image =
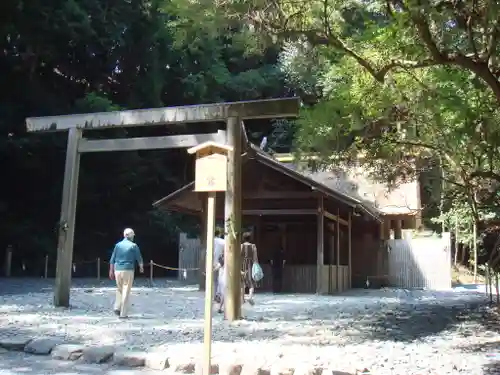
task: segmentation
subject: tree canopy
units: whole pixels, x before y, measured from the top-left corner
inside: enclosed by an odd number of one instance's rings
[[[26,117],[300,95],[305,106],[298,122],[248,123],[249,134],[257,142],[267,135],[267,151],[315,152],[324,164],[361,162],[378,179],[393,185],[410,178],[427,178],[426,188],[441,214],[440,220],[450,226],[452,212],[468,212],[475,223],[494,213],[499,204],[500,168],[500,104],[499,7],[496,1],[424,0],[237,0],[208,1],[136,0],[125,2],[94,0],[57,0],[49,3],[6,0],[2,5],[0,29],[2,92],[0,96],[0,156],[6,183],[1,186],[0,213],[4,223],[0,228],[0,245],[14,244],[22,258],[54,254],[65,149],[64,134],[25,134],[24,121]],[[151,202],[181,186],[191,177],[192,169],[182,150],[163,152],[135,152],[83,156],[80,178],[76,240],[77,258],[105,253],[125,226],[132,226],[145,241],[146,253],[165,249],[166,259],[176,251],[175,239],[179,228],[192,231],[196,224],[174,215],[165,215],[151,210]],[[110,137],[164,135],[169,129],[152,128],[103,131],[91,136]]]
[[[7,0],[2,3],[0,30],[0,65],[3,91],[0,95],[0,158],[4,177],[0,199],[0,215],[4,224],[0,227],[0,246],[14,245],[14,267],[20,264],[20,259],[32,259],[27,272],[38,273],[46,253],[55,261],[57,223],[59,219],[66,139],[64,134],[26,134],[24,122],[26,117],[153,107],[277,97],[288,94],[283,75],[277,64],[280,47],[251,48],[241,40],[238,24],[230,29],[212,31],[210,23],[199,23],[174,2],[155,0],[135,0],[127,2],[113,2],[97,0],[61,0],[50,2],[22,2]],[[186,231],[196,230],[196,221],[160,213],[151,209],[151,203],[178,188],[191,178],[192,167],[183,149],[163,152],[133,152],[83,155],[78,199],[75,259],[105,257],[126,226],[134,227],[147,259],[154,251],[156,260],[173,265],[177,254],[177,232],[180,228]],[[103,130],[89,136],[106,138],[128,136],[164,135],[168,128]],[[265,128],[257,124],[251,130],[257,132]]]

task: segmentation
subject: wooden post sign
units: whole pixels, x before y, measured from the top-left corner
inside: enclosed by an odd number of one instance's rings
[[[216,142],[208,141],[192,148],[188,149],[188,153],[192,154],[196,154],[195,175],[195,191],[200,192],[209,192],[226,191],[227,160],[227,152],[232,151],[232,147],[215,143]]]
[[[227,152],[232,151],[232,147],[212,142],[206,142],[187,150],[189,154],[196,154],[195,175],[195,192],[208,192],[206,227],[206,246],[205,295],[205,313],[204,346],[203,375],[210,375],[211,361],[212,319],[213,283],[213,254],[215,223],[216,191],[226,191],[227,159]]]

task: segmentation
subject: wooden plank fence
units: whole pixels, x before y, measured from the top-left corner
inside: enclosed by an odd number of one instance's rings
[[[451,268],[451,238],[450,233],[445,233],[440,237],[413,237],[407,232],[404,239],[392,239],[388,241],[389,261],[389,284],[394,287],[407,288],[446,289],[451,288],[452,283]]]
[[[186,233],[179,233],[179,266],[178,279],[190,283],[198,283],[198,270],[195,270],[199,267],[200,257],[203,249],[199,238],[189,238]]]

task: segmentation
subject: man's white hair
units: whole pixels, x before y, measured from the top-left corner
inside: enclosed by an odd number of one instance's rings
[[[135,232],[130,228],[126,228],[123,232],[124,237],[127,238],[131,238],[135,236]]]

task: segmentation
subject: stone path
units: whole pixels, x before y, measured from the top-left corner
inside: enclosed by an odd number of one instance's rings
[[[496,368],[496,352],[500,353],[500,329],[494,321],[485,326],[484,293],[475,289],[452,290],[438,292],[397,290],[356,290],[340,296],[286,295],[275,296],[266,294],[257,295],[255,307],[244,306],[245,321],[229,324],[216,314],[214,321],[214,363],[220,366],[220,373],[226,372],[230,364],[242,364],[242,371],[260,369],[284,374],[291,368],[296,370],[296,374],[318,368],[352,374],[358,369],[367,368],[375,375],[448,374],[500,374]],[[134,290],[131,320],[121,321],[110,312],[114,290],[111,285],[106,283],[95,285],[84,280],[76,280],[71,296],[73,307],[67,310],[51,308],[52,294],[50,283],[43,280],[0,280],[0,337],[4,340],[9,337],[52,338],[84,345],[87,351],[97,347],[112,351],[113,356],[106,359],[107,363],[116,363],[122,354],[129,351],[160,360],[167,360],[180,372],[192,372],[192,368],[180,368],[198,364],[202,354],[203,320],[203,296],[193,287],[182,286],[174,282],[158,281],[154,289],[138,283]],[[132,361],[146,361],[145,356]]]
[[[115,366],[111,364],[87,364],[78,362],[74,362],[55,360],[49,357],[43,357],[14,352],[0,354],[0,375],[156,375],[165,374],[165,372],[141,368],[131,368]]]

